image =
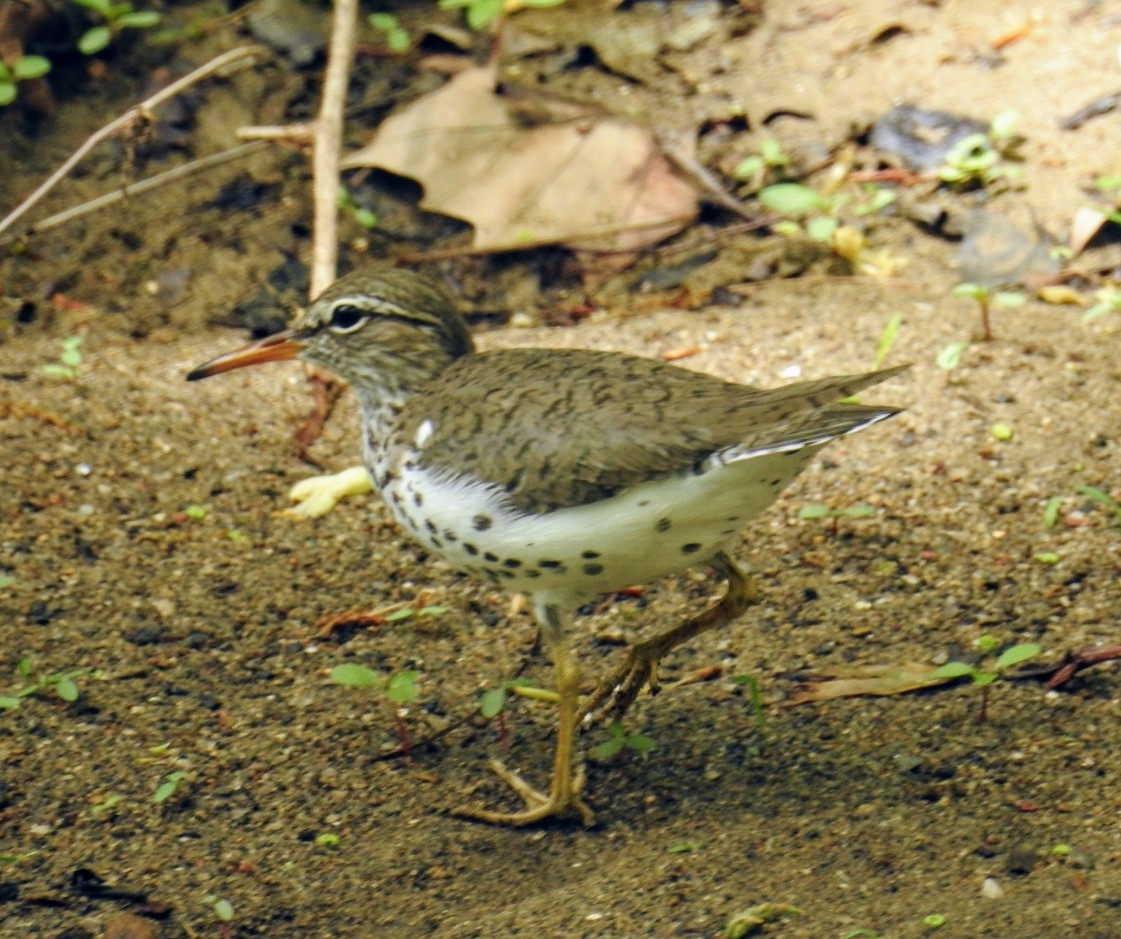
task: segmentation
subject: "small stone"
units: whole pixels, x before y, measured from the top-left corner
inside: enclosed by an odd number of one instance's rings
[[[983,898],[991,900],[997,900],[1003,898],[1004,892],[999,882],[994,877],[986,877],[983,882],[981,891]]]

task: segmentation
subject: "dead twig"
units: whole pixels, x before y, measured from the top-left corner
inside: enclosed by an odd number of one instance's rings
[[[128,129],[138,122],[148,119],[156,107],[209,76],[248,64],[253,60],[267,54],[267,50],[259,46],[246,46],[232,50],[213,59],[149,97],[94,133],[38,188],[0,222],[0,233],[8,229],[63,180],[80,161],[98,144]]]

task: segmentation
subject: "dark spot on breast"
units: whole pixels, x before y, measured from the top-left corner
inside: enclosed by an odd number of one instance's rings
[[[473,556],[477,556],[479,552],[477,547],[470,543],[464,543],[463,548],[469,555]]]
[[[604,568],[602,564],[591,563],[584,565],[583,569],[585,574],[589,576],[595,576],[600,574],[603,572]]]
[[[637,505],[640,507],[647,507],[650,503],[650,499],[644,499],[638,501]]]
[[[492,569],[484,569],[483,573],[489,581],[495,584],[499,584],[499,576],[498,572]]]
[[[770,487],[779,487],[782,483],[782,479],[773,479],[770,483]]]
[[[656,524],[656,531],[663,533],[669,530],[671,526],[671,520],[667,517],[659,520]]]
[[[726,521],[730,523],[738,523],[741,519],[737,516],[731,516],[726,518]]]
[[[524,571],[524,575],[528,578],[536,578],[541,576],[541,572],[533,568],[529,568]]]
[[[390,494],[391,501],[397,506],[401,506],[402,500],[399,492],[395,491]]]
[[[420,492],[413,492],[413,502],[416,507],[422,507],[423,503],[423,498]]]
[[[499,559],[497,555],[491,552],[485,552],[483,556],[486,561],[494,563],[498,561]]]
[[[431,544],[434,548],[438,548],[442,547],[442,542],[437,536],[433,535],[429,540]]]
[[[480,532],[488,530],[491,526],[493,522],[489,516],[482,514],[478,514],[473,517],[472,522],[473,527],[475,530]]]
[[[447,528],[443,533],[444,540],[450,543],[454,543],[458,540],[458,536],[452,531]]]
[[[726,529],[720,533],[725,536],[730,536],[736,533],[737,529]]]
[[[595,551],[591,550],[585,550],[581,556],[585,559],[591,560],[599,558],[601,556],[600,552]]]
[[[521,559],[515,558],[508,558],[503,561],[504,566],[508,568],[515,569],[522,565]]]
[[[548,569],[555,569],[563,567],[563,563],[559,560],[545,559],[538,562],[539,566]]]
[[[683,545],[681,549],[683,553],[688,554],[694,553],[700,550],[702,546],[700,543],[688,543]]]
[[[516,576],[513,571],[507,570],[500,570],[499,572],[505,579],[512,580]]]
[[[437,527],[430,519],[425,521],[425,527],[431,534],[435,535],[437,531]]]

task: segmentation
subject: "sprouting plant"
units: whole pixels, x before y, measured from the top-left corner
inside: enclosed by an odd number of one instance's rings
[[[874,360],[873,369],[880,369],[890,353],[902,324],[902,314],[896,312],[888,321],[878,341]]]
[[[565,0],[439,0],[438,6],[442,9],[465,9],[467,22],[472,29],[481,30],[504,14],[511,14],[523,9],[552,7],[562,4]]]
[[[232,921],[234,917],[234,908],[230,901],[213,894],[208,894],[203,898],[203,902],[211,907],[216,917],[224,923],[228,923]]]
[[[970,347],[970,342],[966,341],[957,341],[948,344],[940,349],[935,358],[936,364],[945,371],[951,371],[959,365],[963,354]]]
[[[1022,306],[1026,301],[1026,296],[1022,293],[1010,291],[994,291],[982,285],[971,283],[962,283],[955,286],[951,292],[956,296],[965,297],[975,300],[979,305],[982,323],[982,341],[989,341],[993,339],[990,316],[990,310],[994,307],[1012,308]]]
[[[607,760],[625,750],[629,750],[640,753],[648,753],[655,745],[652,739],[642,734],[630,734],[619,721],[615,721],[608,727],[609,735],[608,739],[594,747],[589,752],[593,758],[599,760]]]
[[[16,670],[25,683],[13,696],[0,696],[0,709],[12,709],[20,706],[24,698],[43,693],[51,689],[58,698],[68,703],[76,702],[80,696],[80,690],[77,685],[75,679],[89,672],[90,668],[77,668],[47,675],[40,675],[36,673],[30,658],[25,658],[17,662]]]
[[[153,11],[137,11],[129,0],[115,1],[111,0],[72,0],[76,3],[92,11],[100,17],[104,22],[87,30],[79,39],[78,48],[84,55],[92,55],[104,50],[124,29],[146,29],[157,25],[161,20],[160,13]]]
[[[1112,513],[1116,522],[1121,525],[1121,504],[1105,491],[1093,486],[1081,486],[1077,488],[1079,494],[1083,495]]]
[[[977,719],[982,722],[987,720],[987,711],[989,687],[1005,671],[1034,657],[1040,653],[1041,647],[1035,643],[1020,643],[1007,648],[986,667],[962,661],[951,661],[930,673],[927,680],[943,680],[964,677],[970,678],[974,688],[981,689],[981,703]],[[977,648],[988,657],[995,649],[996,643],[992,636],[984,635],[976,640]]]
[[[337,848],[341,842],[340,836],[334,832],[323,832],[315,836],[315,844],[319,847],[331,849]]]
[[[83,359],[81,350],[82,336],[72,336],[62,340],[60,353],[56,362],[47,364],[42,366],[42,371],[49,376],[68,381],[77,381],[80,376]]]
[[[737,675],[732,677],[732,682],[747,688],[757,732],[761,740],[765,743],[768,738],[765,709],[763,701],[761,685],[756,677],[749,675]]]
[[[41,852],[37,850],[34,850],[17,854],[0,854],[0,864],[9,865],[16,865],[33,857]]]
[[[0,59],[0,107],[11,104],[16,98],[18,93],[18,83],[44,76],[51,70],[51,62],[42,56],[32,55],[25,55],[10,64]]]
[[[392,711],[396,732],[401,743],[401,747],[407,758],[409,751],[409,734],[403,718],[402,707],[419,697],[419,682],[420,672],[415,670],[406,670],[387,677],[382,676],[372,669],[355,663],[343,663],[332,668],[329,679],[338,684],[355,688],[380,689]],[[401,610],[397,612],[414,612]]]
[[[1121,312],[1121,289],[1108,285],[1101,288],[1095,292],[1096,302],[1084,312],[1082,318],[1084,322],[1091,322],[1109,313]]]
[[[758,151],[742,160],[733,172],[734,178],[748,182],[752,190],[760,188],[767,180],[772,181],[786,177],[792,161],[778,140],[768,137],[760,142]]]
[[[532,689],[532,683],[529,679],[519,678],[505,681],[499,685],[484,692],[479,701],[479,711],[483,717],[490,719],[500,714],[503,710],[508,697],[508,693],[512,691],[519,693],[519,689]]]
[[[370,13],[367,19],[373,28],[383,34],[388,50],[396,54],[407,52],[411,44],[411,38],[408,30],[401,26],[396,16],[390,13],[380,12]]]
[[[1056,526],[1063,503],[1063,498],[1060,496],[1053,496],[1045,503],[1043,522],[1045,528],[1049,530]]]
[[[125,797],[121,794],[115,793],[107,796],[101,801],[91,806],[90,811],[91,815],[95,818],[101,818],[111,811],[116,805],[123,801]]]
[[[923,918],[922,922],[924,927],[929,930],[937,930],[947,924],[947,917],[942,914],[930,914]]]
[[[864,217],[877,214],[898,200],[898,193],[891,189],[879,186],[874,183],[864,183],[861,188],[861,199],[852,206],[852,214],[857,217]]]
[[[955,143],[945,155],[938,173],[938,179],[960,188],[975,186],[988,186],[1001,181],[1014,182],[1022,176],[1022,168],[1010,164],[1010,160],[1017,158],[1016,149],[1022,138],[1017,132],[1018,117],[1014,112],[1003,112],[993,119],[987,132],[968,135]]]
[[[377,214],[365,207],[358,205],[350,191],[346,186],[340,185],[337,190],[336,205],[364,229],[371,230],[377,227],[379,223]]]
[[[759,192],[757,198],[764,207],[783,216],[773,227],[776,232],[788,238],[804,234],[814,241],[827,242],[839,225],[838,215],[848,197],[844,194],[829,196],[801,183],[783,182],[766,187]]]
[[[158,804],[162,804],[172,797],[178,789],[181,782],[186,776],[185,771],[174,771],[165,775],[162,782],[158,786],[153,795],[153,801]]]
[[[835,508],[822,504],[815,503],[804,506],[799,512],[798,516],[799,520],[810,520],[827,518],[831,520],[831,535],[836,536],[839,530],[839,523],[842,518],[856,518],[869,517],[876,514],[876,509],[872,506],[861,503],[843,508]]]

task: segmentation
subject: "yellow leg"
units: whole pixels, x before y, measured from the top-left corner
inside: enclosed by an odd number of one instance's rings
[[[582,763],[575,769],[576,756],[574,744],[578,716],[579,692],[581,678],[579,665],[571,651],[559,611],[554,607],[544,607],[537,611],[544,639],[554,664],[559,699],[557,736],[552,783],[548,794],[540,792],[497,760],[491,760],[491,769],[523,798],[526,804],[525,811],[508,813],[469,807],[455,810],[455,814],[494,824],[526,826],[551,817],[577,816],[586,828],[595,823],[594,813],[581,797],[586,777]]]
[[[721,551],[714,560],[714,565],[727,581],[727,588],[723,597],[713,606],[673,628],[632,646],[622,666],[601,682],[579,711],[578,722],[590,723],[603,719],[620,720],[644,688],[649,686],[652,695],[659,690],[657,671],[659,662],[669,651],[709,630],[735,620],[752,604],[759,600],[759,591],[753,580],[738,569],[728,556]]]

